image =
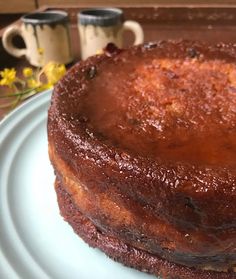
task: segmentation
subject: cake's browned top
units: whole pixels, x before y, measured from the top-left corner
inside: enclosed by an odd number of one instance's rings
[[[181,55],[164,48],[164,58],[162,50],[157,49],[148,52],[137,51],[132,57],[128,51],[121,54],[115,63],[111,59],[102,65],[98,71],[98,77],[89,85],[88,94],[84,100],[82,114],[87,117],[93,131],[101,134],[113,144],[139,155],[147,157],[158,157],[166,160],[183,161],[200,164],[236,165],[236,66],[233,61],[222,61],[216,57],[209,59],[203,55],[192,59],[187,53]]]
[[[79,99],[77,90],[81,85],[79,76],[74,78],[73,84],[65,87],[65,94],[60,92],[60,101],[64,105],[59,109],[74,121],[86,121],[87,127],[91,134],[112,146],[117,146],[135,155],[151,158],[159,158],[163,160],[180,161],[206,165],[235,166],[236,142],[236,70],[235,59],[232,53],[215,48],[203,48],[197,44],[189,46],[187,42],[180,47],[175,44],[164,43],[148,48],[144,46],[128,51],[124,51],[110,59],[105,59],[91,68],[85,75],[89,82],[83,81],[82,95]],[[75,86],[75,92],[67,92],[71,86]]]

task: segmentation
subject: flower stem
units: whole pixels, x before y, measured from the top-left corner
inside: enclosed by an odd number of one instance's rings
[[[17,98],[15,100],[15,102],[14,100],[11,106],[12,109],[15,108],[18,103],[21,99],[21,95],[17,96]]]
[[[0,98],[4,98],[13,97],[20,96],[30,93],[30,92],[35,90],[39,87],[35,87],[35,88],[28,89],[24,91],[17,93],[5,95],[4,95],[1,96],[0,94]]]

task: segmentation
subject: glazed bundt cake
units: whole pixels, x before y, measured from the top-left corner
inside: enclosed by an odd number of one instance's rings
[[[162,41],[120,50],[109,44],[102,55],[97,55],[75,65],[55,87],[48,116],[48,131],[49,153],[56,175],[55,187],[62,216],[89,245],[100,248],[110,257],[129,266],[166,278],[229,279],[236,278],[236,46],[221,44],[214,46],[197,42],[181,41]]]

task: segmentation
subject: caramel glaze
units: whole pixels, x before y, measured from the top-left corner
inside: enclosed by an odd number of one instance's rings
[[[71,172],[86,190],[97,195],[105,193],[116,202],[139,217],[139,221],[134,227],[134,232],[128,228],[113,228],[129,244],[135,237],[137,242],[148,240],[147,250],[165,257],[170,254],[169,260],[190,266],[206,264],[219,265],[223,268],[231,268],[236,262],[236,176],[235,168],[236,149],[236,112],[236,48],[228,45],[207,46],[200,43],[183,41],[173,42],[148,43],[123,51],[107,52],[103,55],[93,57],[74,66],[64,78],[55,87],[49,112],[48,125],[49,146],[53,146],[56,155],[69,166]],[[149,227],[154,218],[159,218],[166,224],[174,225],[176,232],[176,238],[166,230],[166,235],[150,234]],[[86,213],[88,217],[102,227],[105,218],[97,212],[96,219],[91,210]],[[112,228],[113,222],[105,225]]]

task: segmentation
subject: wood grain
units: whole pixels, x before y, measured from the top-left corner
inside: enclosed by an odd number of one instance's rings
[[[45,5],[76,5],[92,7],[93,6],[111,6],[124,7],[141,6],[150,7],[162,5],[169,6],[178,6],[183,5],[190,6],[194,5],[199,6],[216,6],[236,5],[236,0],[229,0],[225,1],[221,0],[165,0],[129,0],[131,1],[123,0],[0,0],[0,14],[9,13],[9,14],[18,13],[24,13],[32,11],[38,7]]]
[[[226,0],[228,1],[220,0],[129,0],[131,1],[123,0],[63,0],[65,1],[57,0],[37,0],[39,7],[42,5],[73,5],[96,6],[94,7],[101,6],[110,6],[125,7],[140,6],[151,7],[161,5],[169,6],[177,5],[177,6],[181,5],[192,6],[190,5],[203,6],[214,6],[218,5],[219,6],[232,5],[236,5],[236,0]]]
[[[9,14],[14,13],[23,13],[27,12],[32,11],[37,8],[36,4],[36,0],[0,0],[0,14],[9,13]]]

